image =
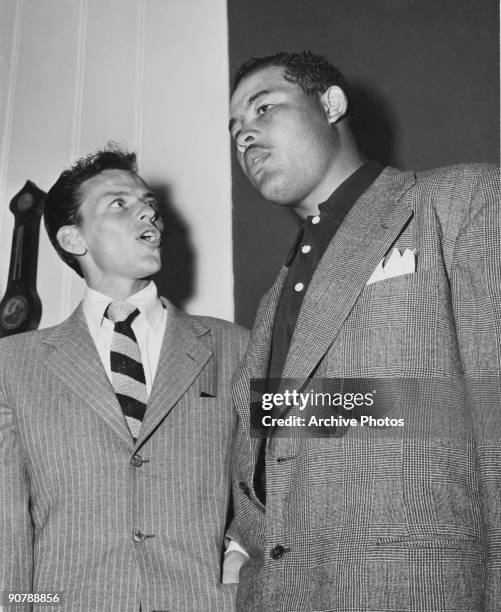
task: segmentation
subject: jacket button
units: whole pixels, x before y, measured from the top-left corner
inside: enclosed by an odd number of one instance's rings
[[[250,490],[248,486],[245,482],[241,481],[240,483],[239,481],[239,487],[244,494],[245,496],[250,497]]]
[[[140,531],[138,530],[133,532],[133,539],[135,542],[142,543],[146,540],[146,536]]]
[[[135,454],[134,456],[133,454],[131,461],[131,465],[137,468],[142,466],[143,464],[143,459],[140,454]]]
[[[271,549],[270,554],[271,558],[275,560],[279,559],[285,554],[286,550],[282,545],[278,545]]]

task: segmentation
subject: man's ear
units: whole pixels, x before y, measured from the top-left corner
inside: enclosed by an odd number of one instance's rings
[[[74,225],[67,225],[60,228],[59,229],[56,236],[58,242],[62,249],[76,256],[83,256],[87,251],[87,247],[85,241],[77,227]]]
[[[321,96],[320,100],[325,111],[329,123],[334,124],[345,116],[348,106],[348,102],[344,92],[340,87],[332,85]]]

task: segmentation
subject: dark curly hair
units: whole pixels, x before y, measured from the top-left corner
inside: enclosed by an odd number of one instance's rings
[[[317,55],[308,50],[295,53],[290,53],[281,51],[275,54],[259,58],[252,58],[242,64],[235,74],[233,91],[237,88],[238,84],[247,76],[263,68],[274,66],[284,67],[284,78],[290,82],[295,83],[300,86],[304,93],[308,95],[315,94],[323,94],[330,86],[335,85],[343,89],[344,93],[348,97],[347,84],[341,73],[329,62],[325,56]]]
[[[124,170],[137,174],[136,153],[123,151],[113,143],[109,143],[105,148],[87,156],[78,159],[71,168],[64,170],[49,191],[44,204],[44,223],[49,238],[60,258],[76,272],[79,276],[83,277],[77,258],[62,248],[57,239],[57,233],[60,228],[66,225],[77,225],[81,223],[80,209],[82,202],[80,190],[81,184],[105,170],[112,169]]]

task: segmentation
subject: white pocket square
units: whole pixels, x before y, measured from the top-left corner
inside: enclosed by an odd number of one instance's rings
[[[416,264],[415,249],[406,249],[401,255],[398,248],[394,248],[392,251],[385,264],[383,258],[379,263],[367,282],[367,285],[383,280],[400,276],[414,273],[416,269]]]

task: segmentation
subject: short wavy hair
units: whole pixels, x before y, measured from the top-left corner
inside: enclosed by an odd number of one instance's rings
[[[94,153],[78,159],[70,168],[63,171],[48,193],[44,205],[44,223],[50,241],[61,259],[76,272],[79,276],[84,277],[77,258],[62,248],[57,239],[57,234],[60,228],[67,225],[77,225],[81,223],[80,209],[82,202],[80,187],[87,180],[105,170],[112,169],[124,170],[137,174],[137,162],[135,153],[123,151],[115,143],[110,143],[104,148]]]
[[[349,98],[348,85],[340,71],[331,64],[325,56],[315,54],[308,50],[300,52],[290,53],[282,51],[275,54],[263,57],[249,59],[241,65],[235,74],[233,92],[242,80],[251,74],[263,68],[271,66],[284,67],[284,77],[287,81],[298,84],[306,95],[322,94],[331,86],[336,85],[343,89],[345,95]]]

